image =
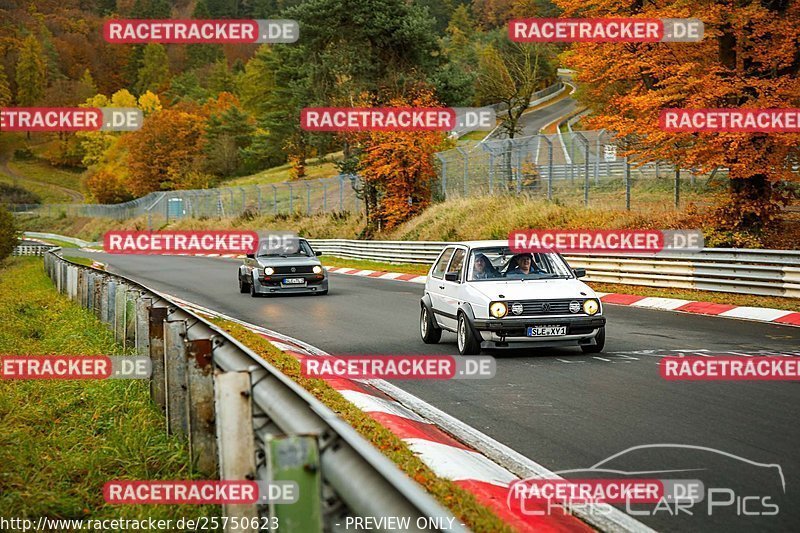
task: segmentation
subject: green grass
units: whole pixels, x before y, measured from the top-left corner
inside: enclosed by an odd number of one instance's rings
[[[285,164],[280,166],[265,170],[252,175],[235,178],[222,182],[219,186],[228,187],[277,183],[288,181],[292,181],[291,168],[291,164]],[[311,179],[328,178],[341,174],[334,162],[326,160],[321,162],[317,159],[310,159],[307,163],[305,179]]]
[[[79,256],[63,255],[64,259],[68,260],[74,263],[87,266],[91,266],[94,261],[86,257]]]
[[[510,532],[514,530],[476,500],[474,495],[450,481],[436,476],[408,447],[402,440],[355,406],[323,380],[302,377],[299,360],[273,347],[267,340],[239,325],[216,317],[213,321],[260,355],[278,370],[292,379],[330,408],[396,464],[410,477],[420,484],[471,530],[479,533]]]
[[[8,166],[13,170],[32,179],[49,184],[65,187],[80,192],[82,189],[82,172],[69,170],[50,165],[48,162],[38,158],[22,160],[16,159],[9,162]]]
[[[320,258],[324,266],[341,267],[347,267],[356,269],[404,273],[426,275],[431,265],[400,263],[392,263],[337,257],[325,254]]]
[[[188,479],[192,477],[186,441],[166,436],[164,414],[150,402],[147,381],[137,380],[60,381],[62,380],[0,381],[0,516],[34,517],[43,516],[68,519],[107,518],[170,518],[220,515],[217,506],[105,505],[101,488],[108,480]],[[0,354],[120,355],[124,349],[114,342],[112,333],[90,313],[57,293],[43,271],[41,258],[13,258],[0,267],[0,315],[4,318],[0,332]]]
[[[37,238],[37,239],[52,245],[58,246],[62,248],[74,248],[72,249],[80,248],[79,246],[73,243],[53,238]]]

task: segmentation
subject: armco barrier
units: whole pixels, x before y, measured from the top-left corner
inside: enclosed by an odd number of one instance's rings
[[[800,297],[800,252],[785,250],[729,249],[707,248],[698,253],[675,253],[667,255],[606,254],[600,255],[577,254],[565,256],[573,268],[586,268],[588,281],[670,288],[681,288],[769,296]],[[314,248],[324,253],[340,257],[399,263],[431,264],[448,243],[427,241],[368,241],[333,239],[309,240]]]
[[[327,530],[332,530],[348,516],[381,517],[397,516],[410,517],[410,531],[428,531],[416,527],[418,517],[438,518],[444,523],[453,516],[345,422],[308,392],[227,333],[164,295],[127,278],[72,263],[59,256],[60,248],[54,248],[44,256],[45,270],[59,291],[89,310],[112,329],[118,342],[136,349],[138,355],[149,356],[152,362],[151,397],[165,412],[168,432],[187,437],[192,459],[199,473],[211,478],[268,480],[266,443],[271,437],[286,435],[314,435],[319,445],[320,470],[323,483],[320,510]],[[222,507],[224,516],[252,517],[269,515],[269,505],[238,505]],[[450,531],[463,532],[464,528],[455,520]],[[255,531],[240,528],[235,531]]]
[[[22,244],[15,247],[12,251],[12,256],[42,256],[49,250],[54,247],[53,246],[42,244]]]

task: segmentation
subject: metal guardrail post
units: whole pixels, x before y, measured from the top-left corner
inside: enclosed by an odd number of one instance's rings
[[[125,340],[126,313],[127,299],[126,295],[127,291],[127,288],[124,284],[118,283],[115,288],[115,294],[114,317],[113,328],[115,341],[124,344]]]
[[[152,370],[150,384],[150,389],[151,397],[156,405],[160,406],[162,409],[166,409],[165,363],[165,353],[164,338],[165,336],[164,327],[169,309],[162,304],[157,306],[154,302],[150,308],[149,313],[149,353],[151,360]]]
[[[138,292],[138,296],[135,300],[134,344],[137,356],[143,356],[150,357],[149,317],[152,300],[145,297],[142,292]]]
[[[215,421],[212,352],[213,352],[213,339],[196,339],[186,341],[186,351],[187,359],[186,363],[188,390],[187,400],[190,456],[197,467],[198,471],[206,475],[216,475],[218,466],[215,433]]]
[[[256,475],[255,452],[255,440],[252,422],[251,387],[249,372],[215,372],[214,377],[214,387],[216,428],[219,462],[220,480],[233,480],[254,479]],[[256,504],[222,504],[222,516],[233,516],[244,518],[249,523],[258,517]],[[255,529],[238,529],[237,532],[251,532]],[[224,531],[229,532],[234,531],[229,525]]]
[[[189,430],[187,407],[188,398],[187,373],[186,324],[185,320],[172,320],[166,319],[164,323],[165,380],[167,432],[172,435],[187,435]]]

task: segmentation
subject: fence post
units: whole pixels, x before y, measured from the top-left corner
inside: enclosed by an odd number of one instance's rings
[[[440,153],[436,153],[437,158],[440,160],[442,167],[440,184],[441,192],[441,196],[443,200],[446,200],[447,192],[446,186],[447,184],[447,161]]]
[[[307,193],[307,215],[308,217],[311,213],[311,200],[310,195],[311,197],[310,185],[307,181],[305,184],[306,185]]]
[[[274,212],[277,216],[278,210],[277,189],[276,185],[272,184],[273,194]]]
[[[585,136],[579,132],[575,132],[572,138],[573,140],[573,154],[574,152],[574,139],[578,139],[584,146],[585,157],[584,166],[584,206],[588,208],[589,200],[589,185],[590,181],[589,174],[589,143]],[[575,163],[573,155],[573,165]]]
[[[323,212],[327,212],[327,183],[321,180],[320,178],[320,183],[322,184],[323,190]]]
[[[680,202],[680,165],[676,163],[675,168],[675,179],[674,196],[674,200],[675,208],[679,210]]]
[[[168,320],[163,321],[164,329],[165,373],[166,409],[167,430],[170,435],[180,434],[184,435],[188,434],[187,400],[187,352],[185,340],[186,336],[186,322],[182,320]]]
[[[491,196],[493,193],[494,171],[494,155],[491,151],[489,154],[489,192]]]
[[[466,198],[468,194],[468,187],[469,165],[469,157],[467,152],[458,146],[457,151],[462,154],[464,158],[463,163],[464,168],[463,173],[463,194]]]
[[[552,201],[553,183],[553,142],[545,135],[540,135],[539,137],[547,142],[548,148],[548,170],[547,193],[547,199]]]
[[[294,212],[293,207],[293,193],[292,184],[288,182],[289,194],[289,213],[291,216]]]
[[[344,180],[343,176],[339,175],[339,211],[342,212],[343,210],[343,186]]]
[[[625,156],[624,160],[625,176],[626,200],[626,210],[630,211],[631,188],[630,175],[630,164],[628,160],[628,156]]]
[[[246,372],[215,372],[214,377],[215,414],[219,461],[220,480],[235,480],[254,479],[256,474],[255,453],[255,440],[252,421],[252,413],[250,375]],[[248,524],[255,522],[258,517],[256,504],[222,504],[222,515],[249,518]],[[240,532],[257,530],[239,528]],[[226,528],[226,532],[233,530]]]

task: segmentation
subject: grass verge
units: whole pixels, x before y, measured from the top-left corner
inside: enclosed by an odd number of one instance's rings
[[[329,255],[324,255],[320,258],[324,266],[341,267],[347,267],[355,269],[394,272],[413,274],[426,275],[431,265],[402,263],[389,263],[367,260],[363,260],[337,257]]]
[[[403,441],[347,400],[323,380],[302,377],[299,360],[275,348],[269,341],[239,325],[223,319],[215,318],[214,322],[245,344],[284,374],[288,376],[330,408],[393,461],[408,475],[421,485],[470,529],[477,532],[510,532],[515,531],[475,499],[474,495],[450,481],[437,477],[408,447]]]
[[[164,414],[150,402],[147,382],[139,380],[90,380],[86,381],[31,380],[27,381],[0,381],[0,418],[3,428],[0,432],[0,516],[33,517],[43,516],[66,519],[146,518],[171,519],[182,517],[219,516],[218,506],[138,505],[106,506],[102,494],[103,484],[110,480],[188,479],[192,477],[187,446],[183,440],[166,436]],[[124,353],[122,347],[115,343],[111,332],[89,312],[57,293],[43,271],[41,258],[14,258],[0,266],[0,312],[4,327],[0,329],[0,354],[53,355],[116,355]]]

